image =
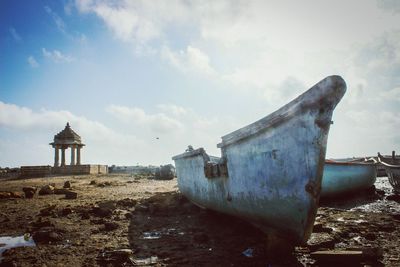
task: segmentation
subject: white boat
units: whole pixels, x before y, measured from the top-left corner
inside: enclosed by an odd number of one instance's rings
[[[339,76],[329,76],[295,99],[271,114],[247,126],[222,137],[222,141],[218,146],[221,150],[221,158],[209,156],[203,148],[189,149],[184,153],[173,157],[176,168],[179,189],[186,197],[199,206],[240,217],[254,224],[266,233],[269,239],[282,240],[291,244],[303,244],[310,236],[317,211],[328,136],[333,111],[346,91],[345,81]]]

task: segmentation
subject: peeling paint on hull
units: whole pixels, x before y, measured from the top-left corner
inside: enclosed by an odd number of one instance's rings
[[[217,146],[221,148],[221,158],[209,157],[202,148],[184,153],[174,157],[180,191],[193,202],[203,207],[243,218],[256,225],[269,235],[278,238],[284,239],[293,244],[302,244],[309,238],[317,210],[328,135],[333,110],[344,94],[346,89],[345,81],[340,76],[330,76],[321,81],[310,89],[277,111],[254,123],[222,137],[222,142]]]

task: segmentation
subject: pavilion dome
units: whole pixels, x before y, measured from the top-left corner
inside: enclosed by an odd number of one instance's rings
[[[75,131],[74,132],[67,121],[67,123],[64,129],[60,132],[54,136],[54,142],[50,144],[53,145],[70,145],[74,144],[79,145],[85,145],[81,143],[81,138]]]

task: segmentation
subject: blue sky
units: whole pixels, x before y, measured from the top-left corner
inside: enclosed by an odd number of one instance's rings
[[[121,164],[162,164],[171,162],[171,156],[183,151],[187,145],[202,146],[213,155],[220,155],[216,146],[221,136],[250,123],[272,112],[328,75],[339,74],[347,81],[348,91],[335,112],[328,147],[328,157],[347,157],[389,153],[394,149],[399,150],[400,138],[397,133],[400,123],[400,4],[395,0],[311,1],[223,1],[136,1],[120,0],[9,1],[0,0],[0,167],[53,163],[53,151],[49,145],[54,135],[64,127],[68,120],[87,145],[82,152],[82,162],[87,163]]]

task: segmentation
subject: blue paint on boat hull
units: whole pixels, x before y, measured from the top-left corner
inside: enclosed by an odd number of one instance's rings
[[[331,162],[326,162],[324,167],[324,171],[322,180],[321,191],[321,197],[334,197],[340,195],[363,190],[370,188],[374,184],[376,180],[377,174],[376,168],[374,163],[353,163]]]
[[[217,146],[221,148],[221,158],[209,157],[202,148],[181,154],[174,157],[180,191],[192,201],[200,206],[244,218],[257,226],[270,236],[285,240],[294,244],[300,244],[305,243],[311,233],[317,210],[328,134],[333,110],[344,94],[346,86],[342,78],[335,76],[329,76],[300,96],[277,111],[258,121],[223,137],[222,143]],[[215,176],[206,173],[210,164],[216,167]],[[218,170],[218,166],[227,168],[227,173]]]

